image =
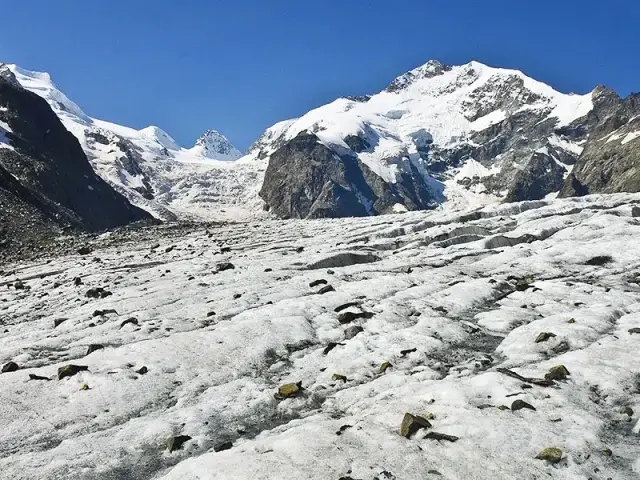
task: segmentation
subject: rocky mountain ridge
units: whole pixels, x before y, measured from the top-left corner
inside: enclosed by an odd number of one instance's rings
[[[96,172],[136,205],[165,220],[192,219],[242,219],[263,217],[267,211],[281,218],[310,218],[371,215],[425,209],[465,210],[493,203],[540,199],[550,196],[633,190],[638,149],[637,124],[640,113],[636,96],[621,100],[614,92],[600,87],[585,95],[563,94],[515,70],[495,68],[476,62],[452,67],[433,60],[396,78],[378,94],[341,98],[297,118],[280,122],[266,130],[243,157],[219,132],[209,131],[190,149],[182,149],[167,133],[154,126],[140,131],[90,118],[54,86],[49,76],[9,66],[23,86],[44,97],[82,145]],[[604,143],[597,140],[609,134]]]
[[[84,230],[93,231],[108,229],[151,218],[149,214],[133,206],[95,174],[76,138],[68,132],[46,102],[36,95],[23,88],[9,70],[0,68],[0,248],[18,250],[36,245],[46,236],[64,231]]]

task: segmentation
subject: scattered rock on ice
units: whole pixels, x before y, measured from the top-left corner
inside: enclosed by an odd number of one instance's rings
[[[558,365],[553,367],[549,371],[544,377],[548,380],[565,380],[570,373],[564,365]]]
[[[102,287],[97,287],[89,289],[86,293],[87,298],[92,298],[96,299],[101,298],[105,298],[112,295],[112,292],[106,290]]]
[[[66,366],[58,368],[58,380],[62,380],[62,379],[67,377],[71,377],[83,371],[88,371],[88,366],[83,366],[71,364]]]
[[[17,371],[19,368],[18,364],[14,362],[9,362],[4,365],[3,366],[1,370],[2,373],[8,373]]]
[[[285,384],[279,387],[278,391],[275,396],[279,400],[296,397],[301,393],[303,389],[302,386],[302,382],[293,383]]]
[[[420,429],[427,429],[432,427],[431,423],[425,418],[421,416],[414,415],[410,413],[405,413],[404,417],[401,424],[400,431],[400,435],[408,439]]]
[[[170,453],[175,451],[181,449],[186,442],[192,439],[192,437],[185,435],[174,436],[169,438],[166,443],[167,449]]]
[[[549,462],[554,464],[559,462],[562,458],[563,454],[562,450],[554,447],[546,448],[539,453],[535,458],[541,460],[545,460]]]
[[[331,285],[327,285],[325,286],[319,290],[318,290],[317,294],[318,294],[322,295],[330,292],[334,292],[336,290]]]
[[[96,351],[104,349],[104,346],[100,344],[90,344],[88,347],[86,355],[88,355],[87,356]]]
[[[384,374],[388,369],[389,368],[393,366],[389,361],[386,361],[382,363],[379,368],[379,372],[380,374]]]
[[[514,412],[523,409],[529,409],[535,411],[537,409],[530,404],[520,399],[518,399],[513,402],[511,406],[511,410]]]
[[[232,263],[228,262],[224,262],[216,265],[216,271],[217,273],[229,270],[231,270],[235,269],[235,267]]]
[[[540,343],[545,342],[551,338],[553,338],[557,336],[553,333],[549,332],[542,332],[535,338],[535,343]]]
[[[451,435],[431,431],[426,434],[424,438],[427,439],[431,439],[439,441],[442,441],[455,442],[459,440],[459,437]]]
[[[365,330],[360,326],[354,325],[355,326],[348,327],[344,332],[344,337],[347,341],[348,340],[352,339],[360,333],[361,333]]]

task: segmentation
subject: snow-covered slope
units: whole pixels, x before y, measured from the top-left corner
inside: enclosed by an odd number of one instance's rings
[[[198,139],[194,147],[188,149],[180,147],[171,136],[158,127],[152,126],[138,130],[89,117],[57,88],[48,74],[25,70],[15,65],[6,65],[21,85],[44,98],[60,118],[67,129],[77,137],[96,172],[134,204],[163,219],[187,218],[204,219],[245,218],[260,214],[261,207],[254,184],[260,181],[260,173],[264,168],[249,158],[244,161],[236,162],[242,155],[223,135],[211,129]]]
[[[583,198],[492,206],[465,215],[422,212],[372,218],[305,221],[274,221],[172,230],[160,227],[117,242],[117,232],[94,240],[96,251],[87,257],[74,255],[5,266],[0,292],[0,365],[14,362],[0,378],[0,477],[15,480],[102,479],[231,480],[286,479],[328,480],[505,479],[636,479],[640,474],[640,250],[632,247],[640,234],[639,195],[604,195]],[[406,413],[423,417],[431,426],[401,437],[401,425]],[[548,447],[561,450],[551,461],[535,458]],[[101,299],[85,296],[99,286],[113,293]],[[69,364],[82,368],[61,371]]]

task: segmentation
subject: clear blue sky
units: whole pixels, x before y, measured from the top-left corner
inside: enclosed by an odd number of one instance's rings
[[[90,115],[137,128],[155,123],[188,147],[207,128],[219,129],[243,150],[267,127],[278,121],[298,115],[343,95],[379,92],[394,77],[433,58],[453,65],[475,60],[495,66],[516,68],[563,91],[587,92],[601,82],[625,95],[640,88],[640,3],[636,0],[610,0],[604,3],[587,0],[333,0],[302,1],[298,0],[113,0],[11,1],[1,3],[0,61],[50,73],[58,86]]]

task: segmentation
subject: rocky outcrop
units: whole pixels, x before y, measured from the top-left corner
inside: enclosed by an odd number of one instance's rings
[[[134,207],[94,173],[77,139],[66,130],[56,115],[42,98],[22,88],[6,69],[0,79],[0,123],[3,138],[0,142],[0,214],[2,221],[3,241],[5,245],[35,242],[39,236],[66,228],[96,231],[115,227],[150,218],[146,212]]]
[[[516,202],[528,200],[540,200],[550,193],[558,191],[563,186],[566,169],[557,162],[546,150],[542,152],[536,152],[522,170],[519,170],[514,177],[511,187],[505,198],[505,202]]]
[[[408,175],[399,182],[392,184],[386,182],[372,171],[355,156],[349,152],[344,152],[340,155],[322,143],[316,135],[306,131],[301,133],[271,155],[260,194],[268,209],[281,218],[314,218],[364,216],[391,212],[396,204],[408,204],[417,209],[425,209],[436,205],[434,197],[425,179],[420,178],[418,171],[412,176]]]
[[[594,93],[594,109],[587,118],[586,125],[590,133],[583,152],[560,192],[560,197],[576,196],[597,193],[640,192],[640,94],[633,94],[623,100],[611,90],[599,86]]]

